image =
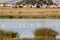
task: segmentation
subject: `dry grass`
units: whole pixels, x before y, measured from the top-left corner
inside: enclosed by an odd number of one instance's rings
[[[8,15],[9,16],[20,17],[25,16],[23,17],[28,17],[28,18],[32,16],[36,17],[37,16],[44,17],[49,16],[47,17],[54,16],[59,16],[60,18],[60,8],[14,8],[4,7],[0,7],[0,16],[4,16]]]

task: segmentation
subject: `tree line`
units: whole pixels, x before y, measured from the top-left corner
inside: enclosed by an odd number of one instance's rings
[[[53,1],[51,0],[23,0],[19,2],[16,3],[19,4],[23,3],[22,4],[24,3],[27,4],[36,5],[34,4],[41,5],[45,4],[48,5],[52,5],[53,3]]]

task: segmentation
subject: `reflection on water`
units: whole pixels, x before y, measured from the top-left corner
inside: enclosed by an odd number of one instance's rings
[[[60,32],[59,29],[60,31],[60,19],[0,19],[0,29],[11,30],[13,30],[19,32],[21,37],[32,37],[33,33],[33,31],[37,28],[46,27],[51,28],[59,32]],[[29,33],[29,34],[28,35],[28,33]]]

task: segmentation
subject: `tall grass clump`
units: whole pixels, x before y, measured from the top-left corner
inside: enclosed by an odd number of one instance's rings
[[[18,34],[18,32],[11,31],[1,30],[0,28],[0,40],[12,40],[14,38],[19,37]]]

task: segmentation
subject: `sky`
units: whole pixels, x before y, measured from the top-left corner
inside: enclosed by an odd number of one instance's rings
[[[60,19],[0,19],[0,29],[8,30],[12,30],[18,32],[19,33],[21,38],[27,37],[30,38],[34,37],[34,31],[38,28],[44,28],[42,27],[46,28],[50,28],[60,33]]]
[[[60,0],[53,0],[54,3],[60,4]]]
[[[22,1],[20,0],[0,0],[0,3],[8,2],[12,2],[15,3],[13,2]]]

